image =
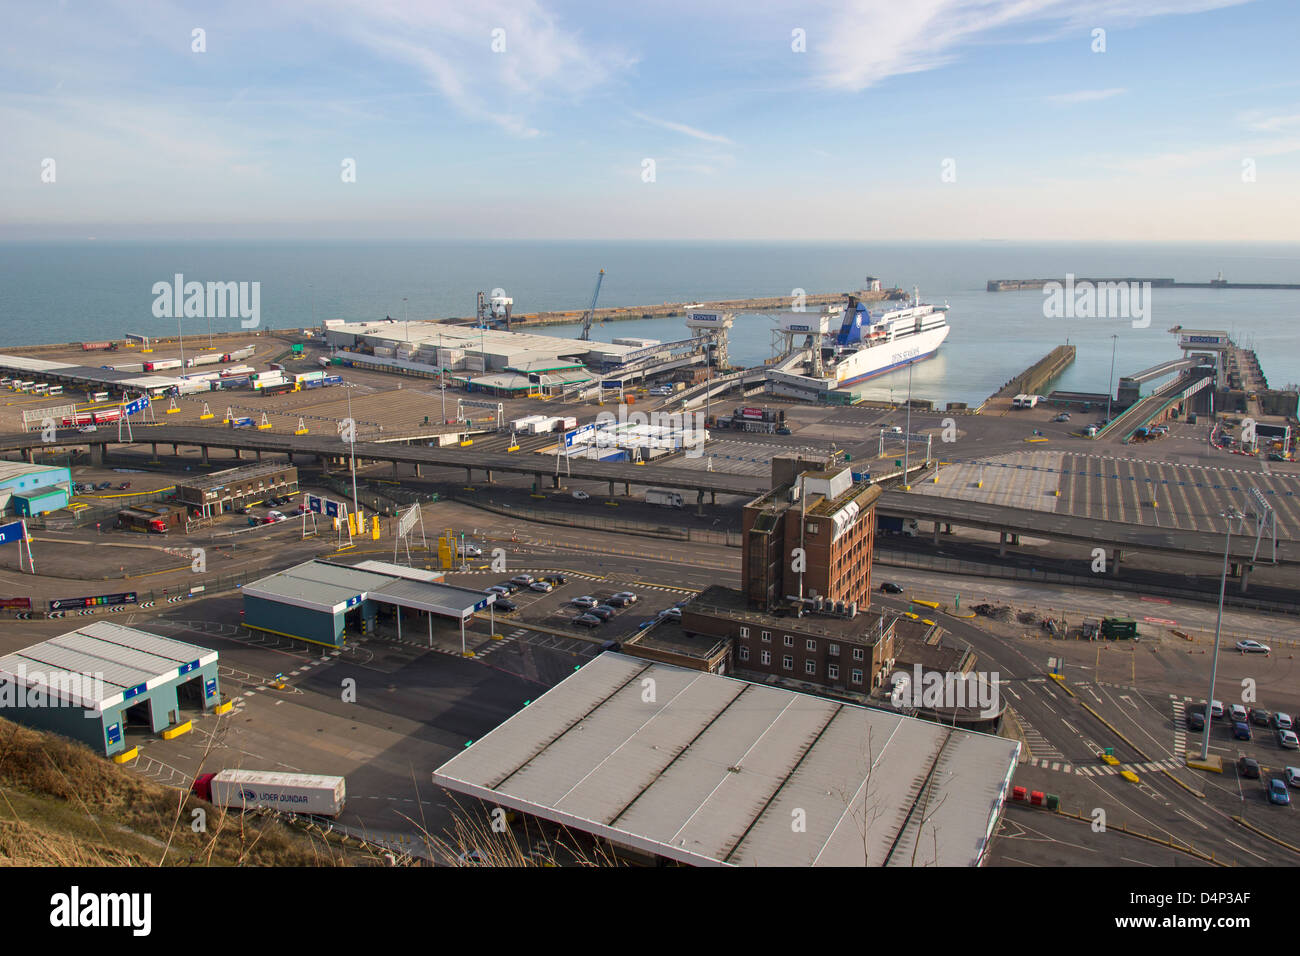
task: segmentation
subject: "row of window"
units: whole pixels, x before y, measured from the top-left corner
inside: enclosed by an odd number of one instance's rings
[[[828,655],[837,658],[840,654],[840,645],[836,643],[828,643]],[[810,638],[805,638],[805,650],[812,652],[817,652],[817,640]],[[853,648],[853,660],[858,661],[863,661],[865,657],[863,648]],[[795,639],[793,635],[783,635],[784,647],[795,647]],[[763,630],[760,635],[763,642],[771,642],[771,631]],[[749,627],[740,627],[739,636],[743,639],[749,638]]]
[[[832,680],[839,680],[839,665],[831,662],[827,667],[827,679]],[[817,665],[814,660],[806,659],[804,663],[805,672],[807,676],[817,676]],[[851,684],[863,684],[863,670],[855,668],[851,670],[850,675]],[[792,655],[782,655],[782,666],[784,670],[794,671],[794,659]],[[772,652],[765,649],[760,651],[760,664],[770,666],[772,662]],[[750,652],[748,647],[741,645],[738,650],[740,662],[748,662],[750,658]]]

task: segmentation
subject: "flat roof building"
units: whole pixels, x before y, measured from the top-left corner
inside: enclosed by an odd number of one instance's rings
[[[217,651],[104,621],[96,621],[54,638],[0,657],[0,716],[28,726],[53,731],[85,743],[109,756],[132,748],[129,732],[132,726],[155,733],[183,722],[184,708],[210,709],[221,702]]]
[[[402,609],[408,611],[406,623],[410,637],[417,638],[426,629],[432,642],[434,617],[458,621],[463,636],[466,624],[480,611],[489,610],[493,626],[495,594],[444,584],[442,574],[371,560],[352,567],[321,560],[311,560],[243,586],[244,626],[284,636],[333,647],[342,647],[348,633],[356,635],[373,633],[381,617],[394,619],[399,638],[402,634]]]
[[[176,484],[176,498],[187,506],[207,517],[232,511],[258,501],[269,495],[281,496],[297,494],[298,490],[298,474],[295,465],[269,462],[260,464],[234,468],[179,480]]]
[[[767,866],[973,866],[982,864],[1019,757],[1018,742],[758,684],[605,652],[433,772],[433,782],[450,790],[585,832],[636,853],[696,865]]]
[[[0,514],[11,513],[22,516],[53,510],[66,506],[71,489],[70,468],[3,460],[0,464]]]

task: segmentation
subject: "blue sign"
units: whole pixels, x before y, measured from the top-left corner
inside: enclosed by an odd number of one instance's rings
[[[24,527],[23,522],[19,521],[13,522],[0,526],[0,544],[7,544],[24,540]]]
[[[205,680],[205,697],[212,697],[216,695],[217,691],[217,682],[216,678],[209,678]]]
[[[490,602],[487,598],[475,604],[473,608],[474,611],[480,611],[486,608]]]
[[[143,693],[147,690],[147,685],[142,683],[129,688],[128,688],[123,691],[123,699],[130,699]]]
[[[330,517],[339,517],[339,504],[336,502],[328,499],[324,501],[325,514]]]
[[[107,742],[111,745],[117,743],[121,740],[121,727],[120,723],[114,723],[107,726],[106,731]]]
[[[149,407],[150,403],[147,395],[134,400],[123,407],[122,412],[125,416],[133,415]]]
[[[346,608],[351,608],[359,604],[362,599],[361,595],[356,595],[356,596],[348,598],[345,605]]]
[[[316,496],[307,496],[307,506],[309,511],[316,513],[321,513],[322,509],[322,501],[320,497]]]
[[[595,430],[597,427],[596,423],[589,423],[589,424],[581,426],[574,430],[565,433],[565,447],[572,447],[576,436]]]
[[[178,675],[184,675],[196,669],[200,666],[200,662],[198,660],[194,660],[183,665],[178,669]]]

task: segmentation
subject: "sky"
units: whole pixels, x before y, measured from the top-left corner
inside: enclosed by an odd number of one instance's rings
[[[1300,75],[1294,68],[1300,8],[1293,0],[861,0],[805,3],[660,0],[643,4],[482,0],[287,0],[283,3],[9,0],[0,15],[0,238],[330,238],[910,240],[1295,240],[1300,232]]]

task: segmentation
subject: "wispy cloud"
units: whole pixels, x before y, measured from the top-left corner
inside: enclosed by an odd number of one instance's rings
[[[858,92],[893,76],[932,70],[955,61],[968,46],[1009,39],[1005,30],[1012,27],[1034,27],[1039,33],[1020,41],[1043,40],[1042,30],[1055,36],[1069,30],[1084,30],[1102,24],[1113,27],[1156,16],[1194,13],[1251,2],[1247,0],[1018,0],[911,0],[907,3],[881,3],[877,0],[851,0],[823,28],[828,39],[817,62],[822,87]]]
[[[1083,90],[1060,94],[1054,94],[1043,97],[1047,102],[1060,105],[1066,105],[1104,100],[1123,94],[1127,92],[1124,88],[1107,88],[1109,89]]]
[[[1257,132],[1280,132],[1288,128],[1300,126],[1300,112],[1282,113],[1257,109],[1245,112],[1239,118],[1240,122],[1249,130]]]
[[[655,118],[639,112],[635,112],[632,114],[642,121],[668,129],[702,141],[727,145],[734,145],[733,141],[724,135],[711,133],[680,123]]]

